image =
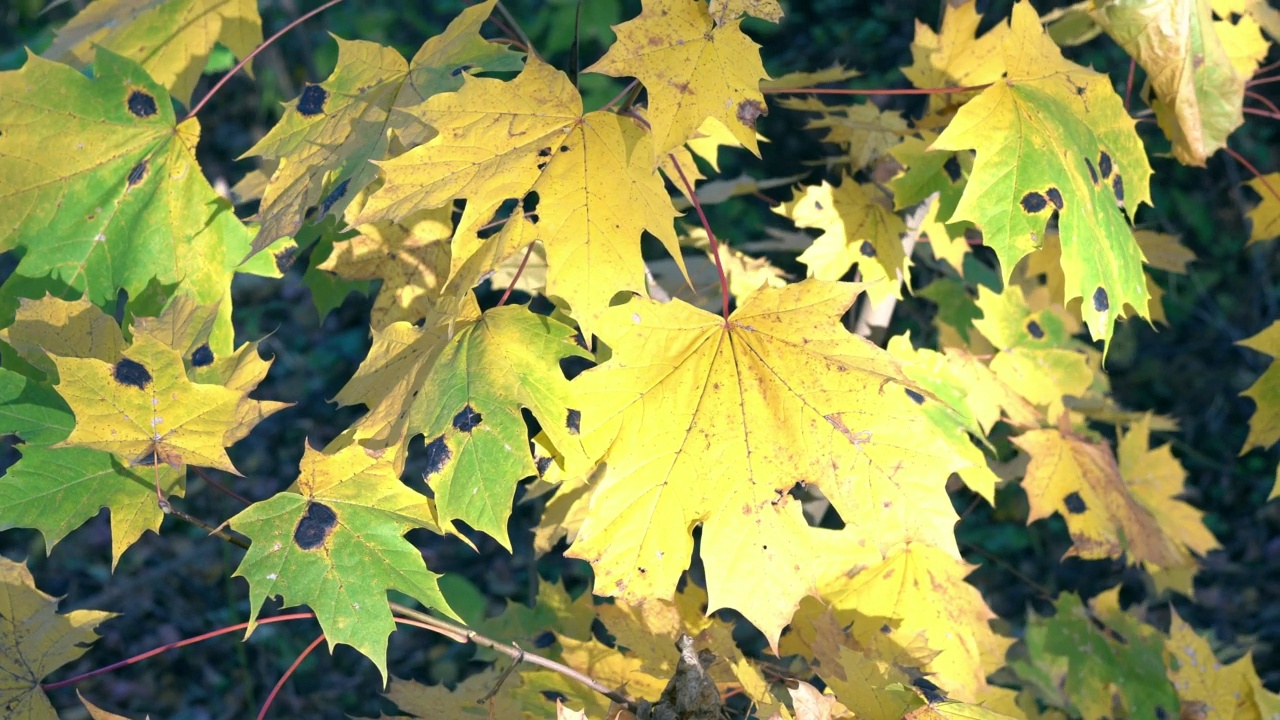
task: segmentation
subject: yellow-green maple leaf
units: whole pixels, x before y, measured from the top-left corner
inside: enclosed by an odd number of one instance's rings
[[[644,0],[642,14],[613,28],[618,38],[601,59],[583,71],[619,77],[635,77],[644,85],[649,97],[647,116],[653,127],[652,164],[656,164],[669,152],[693,138],[706,118],[713,117],[720,121],[744,147],[759,155],[755,129],[757,119],[768,112],[758,83],[768,77],[760,60],[759,47],[740,30],[741,19],[731,19],[717,25],[705,3],[682,0]]]
[[[332,212],[339,217],[349,201],[378,176],[378,168],[368,161],[385,159],[393,137],[403,145],[417,145],[434,134],[417,114],[416,107],[435,94],[459,89],[470,72],[519,70],[521,57],[501,44],[487,42],[478,32],[496,2],[487,0],[464,10],[441,34],[426,41],[408,63],[396,49],[370,42],[337,40],[339,53],[336,68],[324,83],[307,85],[297,99],[289,104],[279,123],[244,155],[280,161],[264,190],[260,215],[264,221],[253,246],[255,252],[279,237],[293,235],[308,218],[318,221]],[[313,216],[307,212],[318,204],[318,210]]]
[[[386,183],[369,200],[357,223],[400,219],[422,209],[446,206],[456,199],[467,199],[453,244],[452,277],[468,268],[458,287],[466,290],[506,256],[536,240],[543,241],[548,261],[547,294],[567,301],[573,316],[588,335],[593,322],[617,292],[646,293],[639,238],[646,230],[658,237],[677,260],[681,256],[672,221],[675,213],[660,177],[649,160],[650,137],[630,119],[606,112],[582,113],[581,98],[565,74],[534,58],[513,81],[468,77],[460,92],[432,96],[418,112],[439,134],[428,143],[382,164]],[[477,234],[508,197],[522,201],[500,231],[485,241]],[[481,260],[477,266],[466,266],[474,256]]]
[[[1252,179],[1246,183],[1260,196],[1260,203],[1249,211],[1248,216],[1252,224],[1249,240],[1250,244],[1280,237],[1280,171]]]
[[[1174,154],[1183,164],[1204,166],[1206,159],[1226,144],[1227,136],[1244,122],[1243,105],[1246,76],[1236,71],[1213,22],[1209,0],[1109,0],[1097,3],[1092,15],[1100,26],[1147,71],[1151,88],[1156,94],[1155,110],[1161,127],[1172,141]]]
[[[243,58],[263,41],[257,0],[95,0],[57,31],[53,42],[43,55],[48,58],[84,67],[89,65],[97,49],[104,48],[136,61],[159,83],[184,105],[189,105],[192,92],[216,43],[223,44],[235,57]]]
[[[899,111],[883,110],[870,103],[864,103],[830,106],[815,97],[803,98],[784,98],[779,102],[784,108],[816,113],[820,116],[806,123],[806,129],[828,129],[823,141],[840,145],[846,154],[845,158],[829,159],[837,162],[843,160],[856,172],[869,166],[902,140],[908,129],[907,123]]]
[[[985,243],[996,252],[1006,282],[1020,259],[1040,246],[1050,216],[1058,213],[1068,300],[1084,297],[1083,315],[1093,337],[1109,343],[1114,323],[1127,303],[1145,317],[1148,295],[1141,265],[1142,257],[1119,202],[1132,213],[1144,202],[1149,204],[1149,167],[1143,145],[1109,77],[1067,61],[1043,30],[1031,5],[1023,1],[1014,6],[1010,32],[1003,42],[1006,76],[964,105],[932,147],[936,149],[977,149],[975,166],[954,214],[947,221],[970,220],[982,231]]]
[[[83,609],[64,614],[57,614],[57,600],[37,590],[33,577],[25,565],[0,556],[0,708],[5,709],[5,717],[17,720],[52,720],[58,716],[40,686],[41,681],[54,670],[80,657],[98,637],[94,630],[102,622],[113,617],[115,613]]]
[[[1274,362],[1274,358],[1280,357],[1280,321],[1276,321],[1261,332],[1237,343],[1272,357],[1273,361],[1258,379],[1242,394],[1252,399],[1256,406],[1254,413],[1249,422],[1250,429],[1242,453],[1255,448],[1266,448],[1280,441],[1280,363]]]
[[[187,464],[215,468],[238,474],[225,452],[225,435],[236,432],[245,393],[218,385],[193,383],[188,379],[180,354],[148,336],[141,336],[112,363],[95,358],[54,357],[60,379],[56,389],[76,415],[76,427],[61,446],[84,447],[109,452],[132,466],[168,465],[178,468]]]
[[[639,300],[611,308],[602,319],[600,338],[612,351],[609,360],[574,380],[575,405],[581,408],[583,446],[604,465],[593,482],[590,510],[569,553],[593,563],[596,593],[631,600],[670,596],[692,552],[691,528],[700,524],[710,610],[732,606],[757,625],[774,644],[801,598],[816,591],[810,529],[788,491],[799,482],[818,485],[848,524],[867,528],[885,548],[914,539],[957,553],[951,527],[957,517],[941,485],[952,470],[965,465],[919,410],[918,403],[931,402],[911,386],[888,354],[846,331],[837,321],[858,294],[858,286],[809,280],[779,289],[763,288],[726,320],[676,300],[666,304]],[[757,572],[764,566],[774,573],[774,591],[764,596],[755,591]]]

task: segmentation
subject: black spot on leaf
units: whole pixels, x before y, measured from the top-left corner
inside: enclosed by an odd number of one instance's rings
[[[137,118],[148,118],[159,112],[155,98],[150,94],[144,91],[137,89],[133,89],[130,93],[127,99],[126,104],[128,111]]]
[[[1116,200],[1119,204],[1124,205],[1124,188],[1122,179],[1120,175],[1116,174],[1113,179],[1112,185]]]
[[[1106,290],[1102,287],[1098,287],[1093,294],[1092,299],[1094,309],[1098,312],[1106,312],[1109,308],[1109,300]]]
[[[215,359],[214,354],[208,344],[204,343],[193,351],[191,357],[192,366],[197,368],[211,365]]]
[[[452,421],[452,425],[457,431],[469,433],[482,422],[482,415],[475,411],[468,403],[460,412],[456,414]]]
[[[746,100],[738,104],[736,111],[736,119],[745,126],[749,128],[755,128],[759,117],[763,115],[767,114],[767,109],[761,102],[754,100]]]
[[[1050,203],[1054,206],[1056,210],[1061,211],[1064,206],[1063,196],[1057,187],[1051,187],[1045,193]]]
[[[292,266],[296,259],[298,248],[295,246],[286,248],[275,254],[274,258],[276,267],[279,272],[283,274]]]
[[[859,249],[860,253],[865,257],[875,257],[876,253],[874,246],[868,241],[863,241]]]
[[[456,68],[451,71],[450,74],[452,77],[456,77],[469,70],[473,68],[474,66],[470,64],[463,64]]]
[[[559,149],[559,152],[564,153],[569,151],[570,147],[566,145],[562,145]]]
[[[1027,323],[1026,328],[1031,337],[1038,340],[1044,338],[1045,334],[1044,330],[1038,322],[1034,320],[1032,320]]]
[[[951,182],[956,182],[960,180],[962,176],[962,169],[956,156],[952,155],[943,165],[943,169],[947,174]]]
[[[938,703],[946,700],[946,696],[942,689],[927,678],[922,676],[912,680],[912,685],[918,689],[928,703]]]
[[[146,177],[148,170],[148,162],[144,160],[140,162],[132,168],[127,178],[127,186],[133,187],[139,184]]]
[[[1113,168],[1112,160],[1107,152],[1102,151],[1099,157],[1098,168],[1101,175],[1102,179],[1110,179]]]
[[[113,376],[118,383],[138,389],[144,389],[153,381],[152,374],[141,364],[128,358],[124,358],[117,362],[113,369]]]
[[[1078,492],[1070,492],[1064,499],[1064,503],[1068,511],[1072,514],[1080,514],[1085,513],[1088,507]]]
[[[346,195],[349,185],[350,179],[345,179],[331,190],[329,194],[324,197],[321,203],[320,210],[320,214],[323,218],[334,205]]]
[[[552,155],[552,151],[550,147],[544,147],[538,151],[538,156],[542,158],[548,158]]]
[[[549,468],[553,461],[551,457],[547,456],[536,458],[535,464],[538,477],[543,477]]]
[[[1040,212],[1048,206],[1048,201],[1041,193],[1035,192],[1029,192],[1022,197],[1020,204],[1024,211],[1030,214],[1035,214]]]
[[[905,391],[907,395],[912,401],[918,405],[923,405],[925,400],[924,396],[919,392],[906,387]]]
[[[886,623],[881,625],[880,632],[885,635],[888,635],[892,633],[892,627]]]
[[[428,478],[442,470],[452,457],[452,452],[446,443],[443,435],[437,437],[425,445],[425,459],[426,469],[424,473],[424,478]]]
[[[526,218],[535,225],[538,221],[537,210],[540,198],[536,191],[531,191],[524,196],[521,202],[521,209]]]
[[[1154,707],[1156,720],[1167,720],[1169,716],[1167,711],[1161,706]]]
[[[321,547],[337,525],[337,515],[332,509],[321,503],[312,501],[308,503],[304,514],[296,526],[293,538],[296,545],[305,552]]]
[[[566,428],[572,435],[578,435],[580,431],[581,412],[575,409],[571,409],[567,411],[566,424]]]
[[[1090,175],[1092,184],[1097,185],[1099,181],[1096,169],[1092,162],[1087,158],[1085,158],[1085,162]]]
[[[298,112],[305,117],[310,117],[322,113],[328,97],[328,92],[318,84],[308,84],[302,92],[296,106]]]

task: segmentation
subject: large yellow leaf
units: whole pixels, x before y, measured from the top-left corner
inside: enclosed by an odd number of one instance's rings
[[[1280,441],[1280,363],[1275,362],[1274,358],[1280,357],[1280,321],[1276,321],[1259,333],[1237,343],[1256,351],[1271,356],[1273,361],[1257,380],[1241,394],[1252,399],[1256,406],[1254,413],[1249,422],[1250,429],[1242,453],[1254,448],[1266,448]]]
[[[585,450],[603,463],[591,494],[591,508],[569,553],[593,563],[597,593],[629,600],[670,596],[692,553],[691,530],[699,523],[710,610],[732,606],[757,625],[774,644],[803,596],[816,593],[815,546],[799,505],[787,492],[801,482],[818,485],[848,525],[863,529],[885,550],[913,539],[937,546],[958,557],[952,530],[956,516],[942,485],[951,471],[966,464],[919,409],[931,401],[913,387],[887,353],[845,330],[838,321],[857,295],[858,286],[809,280],[779,289],[761,288],[727,320],[679,302],[636,301],[609,309],[600,321],[600,337],[612,352],[609,360],[573,381]],[[772,591],[761,595],[756,585],[760,567],[770,567]]]
[[[136,61],[181,103],[189,104],[192,92],[216,43],[221,43],[237,57],[244,57],[263,41],[257,0],[96,0],[60,29],[44,57],[85,67],[92,61],[97,48],[102,47]]]
[[[985,243],[996,252],[1006,282],[1020,258],[1040,247],[1049,220],[1056,212],[1062,241],[1067,300],[1084,297],[1083,315],[1093,337],[1108,342],[1116,319],[1127,303],[1145,317],[1149,300],[1141,264],[1142,256],[1120,204],[1131,213],[1149,200],[1150,169],[1141,140],[1109,77],[1066,60],[1043,30],[1031,5],[1023,1],[1014,6],[1010,31],[1003,43],[1006,75],[960,109],[932,149],[976,149],[977,159],[963,195],[948,222],[970,220],[982,231]]]
[[[911,66],[902,68],[903,73],[917,88],[929,88],[982,85],[996,81],[1005,71],[1002,46],[1009,31],[1007,25],[997,24],[980,37],[975,34],[982,19],[977,12],[975,2],[947,3],[940,31],[936,32],[925,23],[916,20],[916,34],[911,46],[913,61]],[[957,103],[967,98],[969,94],[945,95],[929,95],[929,110],[935,111],[950,103]]]
[[[521,74],[511,81],[468,77],[461,91],[433,96],[418,112],[440,134],[428,143],[382,164],[387,181],[372,197],[356,221],[397,220],[425,208],[442,207],[456,199],[468,199],[453,245],[452,277],[467,269],[457,286],[467,288],[506,256],[536,240],[543,241],[548,261],[547,294],[567,301],[574,317],[588,334],[593,321],[617,292],[647,293],[639,239],[646,230],[658,237],[679,262],[680,252],[672,221],[675,213],[660,177],[653,167],[648,135],[630,119],[602,111],[582,115],[581,99],[565,74],[533,58]],[[477,235],[506,198],[521,200],[501,231],[485,240]],[[477,265],[467,265],[474,256],[484,259]]]
[[[760,60],[759,47],[740,30],[740,18],[716,24],[705,3],[682,0],[645,0],[641,15],[613,28],[618,38],[601,59],[585,70],[617,77],[635,77],[644,85],[649,97],[648,117],[653,126],[653,164],[694,136],[707,117],[714,117],[726,127],[743,146],[759,155],[755,129],[757,118],[767,112],[758,83],[768,77]]]

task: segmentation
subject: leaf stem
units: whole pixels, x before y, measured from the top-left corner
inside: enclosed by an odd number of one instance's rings
[[[279,31],[264,41],[250,52],[235,65],[193,106],[183,120],[194,117],[223,86],[256,56],[282,36],[293,29],[306,20],[344,1],[345,0],[329,0],[320,6],[296,18]]]
[[[1260,102],[1267,106],[1271,111],[1280,115],[1280,106],[1278,106],[1265,96],[1259,93],[1246,90],[1244,95]]]
[[[729,309],[730,295],[726,277],[721,260],[719,250],[719,244],[711,228],[695,191],[674,154],[669,153],[668,157],[676,170],[707,234],[718,275],[722,294],[722,315],[727,323],[730,314]]]
[[[1131,58],[1123,104],[1126,111],[1127,112],[1129,108],[1132,91],[1135,78],[1136,66],[1136,59]]]
[[[1233,150],[1228,146],[1224,145],[1222,149],[1229,155],[1252,173],[1261,183],[1273,197],[1280,201],[1280,192],[1268,182],[1260,171],[1242,156]]]
[[[1280,113],[1273,112],[1271,111],[1248,107],[1242,108],[1244,113],[1255,115],[1272,119],[1280,119]]]
[[[280,678],[269,694],[262,707],[257,717],[257,720],[263,720],[270,706],[286,682],[305,658],[321,644],[325,639],[325,635],[322,633],[305,648]]]
[[[765,94],[817,94],[840,95],[920,95],[949,94],[987,89],[992,83],[979,85],[938,88],[874,89],[833,88],[829,89],[817,88],[762,88],[761,92]]]
[[[533,251],[534,243],[530,242],[526,252],[510,283],[501,297],[497,305],[500,307],[504,305],[524,271]]]
[[[533,45],[530,39],[521,27],[519,23],[500,0],[496,5],[496,9],[502,16],[504,20],[511,28],[520,41],[525,45],[528,53],[536,58],[541,59]]]

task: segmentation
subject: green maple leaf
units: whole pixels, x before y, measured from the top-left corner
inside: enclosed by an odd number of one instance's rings
[[[306,447],[298,480],[290,489],[255,504],[230,519],[230,525],[253,541],[235,574],[249,581],[251,605],[249,633],[254,629],[262,602],[269,596],[280,596],[287,605],[307,604],[314,610],[331,649],[338,644],[349,644],[375,662],[385,681],[387,638],[395,627],[385,594],[392,589],[402,591],[432,609],[457,617],[442,595],[435,575],[427,570],[420,551],[402,537],[407,530],[419,527],[435,528],[430,500],[402,484],[394,450],[372,451],[353,443],[329,455]]]
[[[1014,6],[1010,34],[1004,41],[1005,76],[962,107],[931,149],[940,150],[977,149],[977,159],[958,207],[947,222],[968,220],[980,227],[986,243],[997,253],[1006,283],[1019,259],[1041,246],[1050,216],[1058,213],[1067,301],[1083,296],[1082,315],[1093,337],[1109,343],[1113,325],[1127,303],[1146,318],[1149,296],[1142,266],[1142,255],[1119,203],[1132,213],[1144,202],[1149,204],[1150,169],[1141,140],[1108,77],[1065,60],[1041,26],[1034,11],[1026,2]]]
[[[307,86],[296,101],[290,103],[279,123],[244,155],[282,161],[272,175],[265,191],[260,213],[264,222],[252,246],[255,253],[279,238],[297,233],[312,206],[319,205],[316,221],[331,213],[339,217],[353,196],[377,177],[378,168],[370,162],[387,156],[393,134],[402,145],[421,144],[433,134],[414,107],[435,94],[459,89],[468,75],[483,71],[513,71],[521,68],[521,55],[501,45],[484,40],[478,32],[497,0],[487,0],[463,11],[441,35],[429,39],[408,63],[395,49],[369,42],[337,40],[340,50],[335,70],[325,82]]]
[[[84,292],[95,305],[115,304],[120,289],[137,299],[152,285],[175,286],[180,282],[203,302],[217,302],[227,295],[232,274],[237,270],[279,275],[269,257],[249,268],[236,268],[249,249],[249,233],[205,179],[194,155],[200,127],[194,118],[176,124],[170,95],[134,62],[100,48],[91,79],[68,66],[32,56],[21,70],[0,73],[0,199],[6,209],[0,222],[0,250],[20,248],[26,251],[13,275],[38,280],[59,294]],[[230,334],[229,316],[223,333]]]

